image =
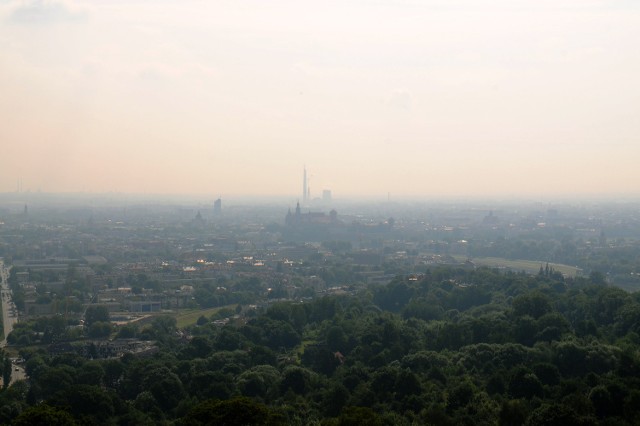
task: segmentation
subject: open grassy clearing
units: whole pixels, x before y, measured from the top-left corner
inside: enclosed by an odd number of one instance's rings
[[[524,271],[530,273],[537,273],[542,265],[543,269],[547,262],[526,260],[511,260],[503,258],[487,257],[476,257],[471,259],[476,265],[510,269],[516,271]],[[563,264],[549,263],[549,267],[550,267],[566,276],[576,277],[576,275],[580,275],[582,269],[572,266]],[[457,255],[453,257],[460,261],[464,261],[468,259],[467,256]]]
[[[233,310],[237,307],[237,303],[225,306],[213,308],[205,309],[192,309],[178,312],[175,316],[177,321],[177,326],[180,328],[196,324],[199,317],[204,315],[206,318],[210,318],[210,316],[225,308]]]

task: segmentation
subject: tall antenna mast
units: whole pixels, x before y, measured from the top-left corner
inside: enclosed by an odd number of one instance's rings
[[[307,202],[308,191],[307,186],[307,175],[306,166],[305,164],[303,171],[303,204],[306,204]]]

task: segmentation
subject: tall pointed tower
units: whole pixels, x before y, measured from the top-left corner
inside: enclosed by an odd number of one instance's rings
[[[306,166],[304,166],[303,173],[303,204],[307,205],[307,198],[308,194],[307,185],[307,175]]]

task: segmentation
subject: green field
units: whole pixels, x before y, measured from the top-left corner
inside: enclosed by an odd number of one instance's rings
[[[220,307],[205,309],[194,309],[186,310],[178,312],[175,316],[177,321],[177,327],[182,328],[187,326],[196,324],[199,317],[204,315],[207,318],[209,318],[220,310],[226,308],[233,310],[236,308],[237,304],[233,304]]]
[[[487,257],[478,257],[470,259],[470,260],[479,266],[486,266],[496,268],[505,268],[516,271],[524,271],[528,273],[537,273],[542,265],[543,269],[547,264],[546,262],[526,260],[511,260],[503,258]],[[581,274],[581,269],[576,267],[563,264],[549,263],[549,267],[550,267],[566,276],[574,277]],[[468,259],[466,256],[458,255],[452,256],[459,261],[464,261]]]

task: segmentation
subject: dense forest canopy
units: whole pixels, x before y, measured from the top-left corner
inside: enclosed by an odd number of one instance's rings
[[[156,341],[160,350],[147,357],[131,356],[102,360],[70,353],[53,355],[42,345],[21,349],[29,380],[14,382],[0,393],[0,422],[10,424],[174,424],[178,425],[237,424],[409,425],[413,424],[456,425],[637,424],[640,412],[640,295],[606,285],[596,273],[590,278],[566,278],[548,268],[535,275],[480,269],[433,268],[420,275],[398,276],[386,285],[370,286],[354,294],[331,295],[305,302],[275,302],[255,315],[222,326],[205,317],[185,330],[178,330],[175,318],[159,316],[148,325],[126,329],[128,334]],[[104,323],[104,312],[94,308],[88,315],[94,324]],[[43,330],[57,325],[41,321]]]

